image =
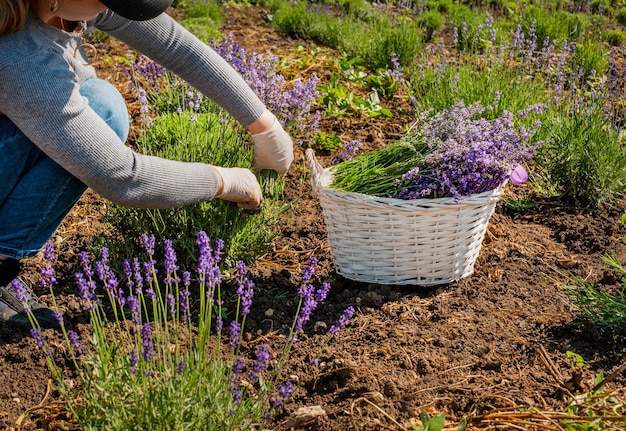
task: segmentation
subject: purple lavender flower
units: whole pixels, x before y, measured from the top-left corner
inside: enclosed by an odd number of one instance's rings
[[[233,35],[229,34],[221,42],[211,41],[212,48],[236,69],[270,110],[277,114],[285,128],[294,135],[314,136],[317,132],[317,124],[313,124],[311,116],[312,106],[319,95],[317,88],[319,79],[314,73],[305,83],[298,79],[294,82],[288,83],[284,76],[277,72],[278,58],[271,53],[265,56],[255,53],[249,53],[235,41]]]
[[[331,287],[329,283],[325,282],[324,282],[320,288],[319,288],[315,294],[315,300],[319,302],[323,302],[326,298]]]
[[[64,324],[64,318],[62,314],[59,310],[54,310],[53,313],[53,315],[60,326]]]
[[[279,396],[272,399],[272,406],[275,408],[282,406],[285,400],[289,398],[292,393],[294,389],[294,384],[290,381],[286,381],[278,390],[278,394]]]
[[[124,276],[126,280],[126,287],[130,289],[132,288],[134,284],[132,280],[132,267],[130,261],[126,259],[124,259],[122,263],[122,269]]]
[[[38,329],[34,328],[33,327],[30,331],[30,333],[31,337],[36,340],[38,348],[40,348],[46,357],[51,355],[52,353],[47,344],[45,339],[43,335]]]
[[[74,357],[79,356],[84,354],[84,349],[81,341],[80,338],[76,332],[72,330],[68,330],[67,333],[68,339],[73,350],[72,354]]]
[[[174,295],[168,292],[167,297],[168,311],[170,315],[174,316],[176,313],[176,299]]]
[[[153,256],[155,252],[155,236],[153,235],[149,236],[146,234],[142,234],[141,238],[143,246],[146,252],[149,256]]]
[[[141,265],[138,258],[134,257],[133,260],[132,265],[135,294],[142,294],[143,284],[143,278],[141,272]]]
[[[254,283],[246,278],[244,284],[246,288],[244,292],[242,293],[241,298],[241,315],[245,315],[249,314],[252,303],[252,300],[254,292]]]
[[[351,306],[349,306],[340,317],[338,321],[329,329],[329,334],[336,335],[339,331],[342,328],[346,325],[355,312],[355,309]]]
[[[55,272],[54,268],[51,266],[46,266],[41,269],[41,276],[40,284],[45,288],[50,287],[56,283]]]
[[[149,362],[152,360],[154,352],[154,345],[151,339],[152,331],[149,323],[145,323],[142,328],[140,332],[141,336],[143,350],[142,354],[145,362]]]
[[[28,304],[28,296],[25,289],[23,285],[19,279],[13,279],[11,283],[12,288],[15,294],[16,299],[23,305],[23,313],[27,313],[31,311],[31,307]]]
[[[181,359],[177,365],[177,374],[182,375],[184,371],[185,367],[185,362],[182,360]]]
[[[232,347],[237,347],[239,344],[240,335],[241,331],[241,326],[239,322],[235,321],[231,321],[230,324],[230,340],[229,345]]]
[[[253,364],[251,370],[248,374],[248,376],[252,382],[257,382],[261,373],[266,370],[270,357],[270,351],[268,345],[260,345],[255,352],[257,359]]]
[[[315,257],[311,257],[309,263],[309,265],[304,265],[303,275],[302,273],[301,279],[303,283],[310,281],[317,265],[318,261]]]
[[[129,359],[130,371],[132,374],[136,374],[138,370],[137,368],[138,362],[138,353],[137,349],[133,349],[130,353]]]
[[[93,277],[94,274],[92,268],[89,256],[87,252],[83,251],[79,252],[79,257],[83,271],[84,275],[87,277]]]
[[[55,249],[54,245],[50,242],[45,243],[44,254],[44,259],[52,263],[55,259]]]
[[[180,314],[180,318],[182,322],[190,321],[191,317],[189,300],[190,292],[186,289],[179,291]]]
[[[139,302],[137,296],[131,295],[127,297],[126,303],[128,306],[131,313],[131,319],[132,323],[136,326],[141,326],[141,318]]]
[[[351,140],[344,146],[339,154],[332,160],[331,164],[337,164],[343,161],[346,161],[351,159],[362,149],[363,145],[361,141],[357,140]]]
[[[234,361],[232,366],[231,368],[232,372],[236,374],[240,374],[243,372],[244,366],[244,360],[243,358],[239,358]]]
[[[243,394],[242,391],[237,389],[232,392],[233,396],[233,403],[237,405],[238,405],[242,402],[243,398]]]
[[[150,284],[154,280],[154,276],[157,272],[156,268],[154,266],[156,262],[154,260],[150,260],[143,263],[144,279],[144,280],[146,284]]]

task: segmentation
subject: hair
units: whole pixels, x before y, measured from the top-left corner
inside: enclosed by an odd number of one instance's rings
[[[23,27],[29,8],[29,0],[0,0],[0,35],[3,34],[18,31]]]

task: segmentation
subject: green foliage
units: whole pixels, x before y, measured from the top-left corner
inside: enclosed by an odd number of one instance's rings
[[[419,431],[443,431],[445,424],[445,415],[441,414],[438,414],[434,416],[430,416],[426,411],[422,411],[419,416],[421,424],[409,423],[408,426],[410,426],[412,430]],[[464,419],[462,419],[457,427],[457,431],[465,431],[468,422]]]
[[[432,38],[434,33],[442,28],[444,24],[445,20],[444,16],[440,12],[436,11],[429,11],[418,19],[419,26],[423,28],[425,32],[424,39],[425,42],[429,42]]]
[[[123,255],[136,253],[126,238],[132,237],[133,232],[154,232],[159,239],[169,238],[178,241],[184,250],[192,250],[194,243],[194,233],[204,229],[211,238],[220,238],[227,242],[226,258],[231,264],[234,259],[250,259],[266,251],[270,242],[277,234],[273,227],[278,217],[287,208],[277,200],[281,195],[282,181],[271,178],[271,174],[267,173],[259,177],[265,197],[264,206],[260,213],[245,217],[246,213],[218,199],[181,208],[165,209],[135,209],[112,205],[105,217],[114,229],[114,235],[107,240],[108,247]],[[195,114],[192,122],[189,114],[168,113],[158,116],[151,127],[143,132],[137,139],[138,150],[143,153],[178,161],[199,162],[228,167],[252,167],[252,149],[232,120],[223,117],[224,113],[208,112]]]
[[[538,206],[537,202],[533,199],[529,198],[522,198],[510,199],[506,198],[508,199],[503,199],[503,205],[506,210],[514,215],[520,215],[527,214],[535,210]]]
[[[619,24],[624,25],[626,26],[626,7],[622,7],[624,8],[620,8],[615,15],[615,19]]]
[[[553,13],[546,13],[544,8],[539,6],[531,6],[523,13],[522,20],[523,29],[527,35],[529,31],[534,26],[537,39],[540,43],[547,37],[560,41],[565,40],[570,42],[577,41],[580,37],[589,27],[589,17],[581,13],[572,13],[561,10]]]
[[[429,68],[413,69],[408,79],[409,91],[415,99],[417,111],[442,111],[455,104],[458,100],[462,100],[467,106],[479,101],[485,105],[494,106],[494,110],[487,117],[498,117],[505,109],[514,112],[518,111],[536,103],[547,101],[545,85],[540,81],[535,82],[528,79],[521,79],[518,72],[514,70],[496,70],[486,73],[469,64],[456,67],[434,64]]]
[[[619,133],[602,114],[596,110],[577,109],[570,112],[559,112],[553,111],[544,124],[542,135],[547,142],[536,157],[544,176],[543,180],[556,186],[561,198],[582,206],[595,208],[604,203],[612,202],[626,192],[626,148],[623,144]]]
[[[340,137],[334,134],[329,134],[322,131],[319,131],[313,142],[310,147],[316,149],[327,151],[334,151],[339,149],[343,147],[342,141]]]
[[[608,29],[605,33],[604,37],[606,42],[610,45],[616,47],[626,44],[626,32],[622,30],[612,30]]]
[[[585,71],[585,76],[588,76],[593,70],[598,76],[602,76],[607,70],[608,66],[608,62],[604,47],[600,43],[589,40],[584,41],[584,42],[577,44],[576,50],[572,66],[573,70]]]
[[[343,116],[348,116],[365,114],[373,118],[382,116],[387,117],[391,117],[392,115],[390,110],[381,106],[377,93],[375,91],[370,93],[364,98],[358,96],[346,87],[340,84],[340,79],[338,74],[334,72],[328,84],[319,85],[320,99],[320,104],[325,107],[325,111],[328,115]]]
[[[414,60],[420,46],[421,30],[417,23],[409,19],[400,19],[396,20],[381,14],[375,15],[374,19],[368,20],[342,15],[337,16],[329,13],[322,7],[302,2],[292,5],[286,2],[281,2],[274,11],[272,24],[285,34],[297,38],[307,39],[361,58],[365,63],[366,67],[373,69],[391,66],[390,53],[395,53],[401,64],[408,64]]]
[[[333,169],[333,181],[330,187],[348,192],[357,192],[373,196],[388,196],[395,180],[414,167],[419,165],[426,153],[427,149],[426,143],[415,138],[413,142],[394,142],[378,150],[365,153],[336,165]]]
[[[579,313],[582,318],[589,321],[597,327],[610,330],[623,330],[626,326],[626,269],[616,256],[604,255],[601,260],[622,279],[621,290],[610,292],[600,287],[596,287],[584,280],[572,275],[571,278],[573,285],[565,286],[574,299],[574,303]]]
[[[214,38],[220,36],[220,28],[223,23],[222,7],[217,2],[210,0],[186,0],[181,2],[178,7],[182,9],[186,18],[180,21],[181,24],[205,43]]]

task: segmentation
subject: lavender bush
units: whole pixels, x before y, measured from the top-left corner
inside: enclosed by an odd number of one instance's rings
[[[58,312],[66,347],[49,343],[31,313],[34,328],[30,333],[37,342],[70,409],[84,430],[123,429],[179,430],[185,429],[222,430],[254,429],[280,411],[285,401],[297,387],[293,382],[283,380],[281,373],[290,350],[318,305],[326,299],[331,286],[324,282],[318,289],[311,282],[317,262],[313,258],[304,268],[298,294],[298,308],[281,354],[273,355],[269,345],[258,345],[250,357],[243,354],[241,349],[246,319],[251,310],[255,287],[243,262],[238,263],[233,276],[236,287],[236,312],[227,318],[221,286],[223,275],[221,268],[224,244],[220,239],[212,243],[204,232],[199,232],[196,239],[198,255],[194,272],[183,271],[179,266],[172,241],[166,240],[163,245],[163,263],[157,264],[155,236],[142,235],[141,241],[145,250],[145,258],[124,259],[120,278],[112,269],[108,248],[102,248],[98,260],[93,261],[86,252],[80,253],[81,271],[74,275],[83,308],[90,318],[92,333],[78,333],[68,328]],[[68,377],[52,358],[66,351],[80,382],[77,393],[68,387]],[[49,263],[42,271],[42,283],[52,289],[54,282],[54,250],[49,243],[45,256]],[[329,341],[355,312],[349,307],[331,329],[323,345]]]

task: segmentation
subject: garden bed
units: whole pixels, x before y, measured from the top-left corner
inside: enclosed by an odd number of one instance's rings
[[[300,407],[320,406],[326,414],[301,423],[298,428],[325,431],[407,429],[409,423],[419,424],[419,413],[444,414],[451,430],[465,417],[473,429],[562,429],[555,425],[560,415],[569,413],[567,407],[571,395],[589,393],[599,373],[610,374],[626,359],[626,332],[602,332],[590,325],[577,323],[572,301],[558,281],[567,282],[569,272],[592,283],[619,288],[619,282],[600,259],[603,254],[615,254],[621,262],[626,262],[626,227],[617,225],[625,209],[616,207],[593,213],[542,200],[534,211],[517,215],[500,202],[491,220],[473,275],[460,281],[436,287],[387,286],[349,281],[335,274],[319,202],[312,191],[303,152],[299,152],[286,181],[286,195],[294,204],[281,220],[282,235],[273,242],[273,250],[249,268],[256,287],[253,310],[247,323],[247,348],[263,342],[282,346],[280,335],[291,323],[296,303],[293,297],[303,266],[312,256],[319,260],[314,282],[328,281],[332,287],[328,301],[316,310],[306,336],[293,347],[285,375],[297,377],[298,387],[270,429],[285,429],[290,414]],[[69,424],[55,392],[48,393],[50,374],[34,340],[0,326],[0,380],[0,429],[53,430]],[[70,294],[75,255],[90,243],[90,235],[103,229],[99,218],[104,201],[88,192],[54,238],[60,260],[58,268],[59,301],[70,310],[79,308]],[[231,9],[224,29],[251,50],[286,55],[299,45],[276,34],[264,19],[267,12],[260,8]],[[324,118],[322,129],[349,139],[359,139],[371,150],[399,137],[408,119],[399,115],[389,119]],[[309,366],[325,337],[314,329],[329,327],[349,304],[357,309],[355,316],[325,349],[317,372],[310,372]],[[626,403],[626,372],[616,376],[602,389]],[[120,73],[108,67],[101,76],[110,78],[125,91],[126,83]],[[506,194],[532,193],[527,186],[507,186]],[[29,262],[31,282],[37,279],[38,259]],[[624,418],[607,418],[606,425],[624,428]],[[568,350],[585,359],[582,368],[567,354]],[[320,153],[318,157],[326,167],[332,162],[330,156]],[[41,404],[26,415],[20,429],[15,424],[20,415]],[[124,54],[126,47],[114,44],[110,51]],[[72,324],[85,324],[79,317]]]

